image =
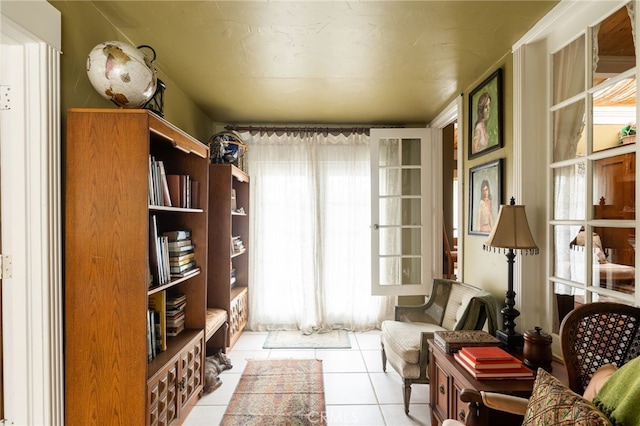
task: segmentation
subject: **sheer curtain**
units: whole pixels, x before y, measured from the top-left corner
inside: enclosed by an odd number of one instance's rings
[[[308,133],[280,134],[252,134],[245,132],[240,135],[249,148],[247,168],[251,178],[251,246],[250,275],[251,279],[249,328],[253,330],[286,329],[299,329],[306,333],[338,328],[360,331],[375,328],[392,312],[394,299],[389,297],[371,296],[370,221],[370,172],[369,137],[362,134],[343,135]]]
[[[580,161],[575,164],[554,169],[554,219],[584,219],[585,207],[585,190],[584,161]],[[554,102],[560,102],[585,90],[584,54],[585,39],[583,35],[554,55]],[[554,145],[553,158],[554,162],[576,159],[577,145],[584,131],[585,109],[585,100],[580,100],[556,110],[553,115],[553,141]],[[564,278],[572,278],[572,271],[566,268],[567,265],[575,265],[574,252],[569,251],[569,243],[577,234],[579,227],[555,226],[554,247],[555,275]],[[555,284],[555,294],[574,294],[574,288],[560,284]]]

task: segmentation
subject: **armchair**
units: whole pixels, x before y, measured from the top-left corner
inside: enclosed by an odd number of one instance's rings
[[[430,296],[426,303],[416,306],[395,306],[395,319],[382,322],[381,343],[382,367],[386,373],[387,361],[403,379],[403,399],[405,411],[408,415],[412,383],[429,384],[428,368],[429,356],[427,340],[432,338],[435,331],[471,329],[481,330],[489,318],[489,331],[493,333],[497,325],[497,303],[489,293],[470,285],[450,280],[434,279]]]
[[[572,392],[576,404],[582,403],[578,395],[582,395],[587,401],[592,401],[609,378],[621,367],[638,356],[640,349],[640,308],[617,303],[598,302],[581,306],[571,311],[562,322],[560,330],[561,346],[569,383],[568,387],[559,382],[549,384],[556,392],[566,394],[562,388]],[[480,392],[470,389],[463,389],[459,399],[470,404],[465,426],[486,425],[487,408],[523,415],[527,414],[527,410],[535,410],[541,407],[529,406],[529,400],[503,394]],[[462,426],[463,424],[455,420],[446,420],[442,426]],[[547,374],[542,370],[538,370],[538,376]],[[535,393],[539,377],[533,387]],[[545,378],[549,383],[553,378]]]

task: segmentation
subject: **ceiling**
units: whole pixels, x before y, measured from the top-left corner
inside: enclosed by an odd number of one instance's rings
[[[240,124],[294,123],[317,124],[411,124],[428,123],[452,101],[500,62],[519,38],[556,5],[558,1],[405,1],[352,1],[94,1],[95,6],[135,45],[151,45],[157,53],[156,65],[215,122]]]

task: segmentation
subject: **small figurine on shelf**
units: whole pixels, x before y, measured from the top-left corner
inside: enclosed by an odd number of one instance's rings
[[[626,125],[619,131],[618,136],[619,143],[623,144],[634,143],[636,139],[636,123],[630,123]]]

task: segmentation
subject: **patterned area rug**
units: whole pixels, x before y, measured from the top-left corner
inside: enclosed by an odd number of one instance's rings
[[[326,425],[326,418],[323,379],[322,361],[313,359],[284,359],[280,360],[249,360],[221,422],[221,426],[249,425],[262,426],[290,426],[305,425],[322,426]]]
[[[309,348],[314,349],[337,348],[351,348],[351,343],[347,330],[335,330],[325,333],[319,333],[315,332],[306,336],[300,331],[273,331],[269,332],[263,346],[264,349],[305,349]]]

